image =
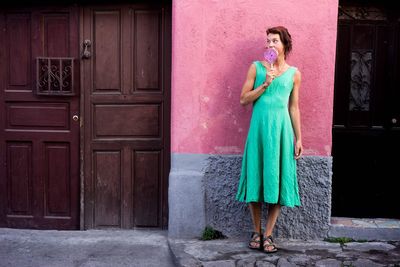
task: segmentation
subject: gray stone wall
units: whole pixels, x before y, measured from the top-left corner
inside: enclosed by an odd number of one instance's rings
[[[169,206],[169,215],[168,232],[170,237],[183,238],[190,238],[200,236],[206,225],[205,212],[204,170],[208,161],[208,155],[182,154],[172,154],[171,163],[171,169],[169,177],[169,188],[168,192]]]
[[[170,221],[169,228],[170,235],[178,237],[200,236],[205,226],[209,225],[230,237],[237,237],[248,236],[252,229],[250,213],[246,204],[235,200],[241,168],[241,156],[208,155],[174,154],[170,180],[169,197],[170,195],[169,212]],[[302,207],[293,208],[283,207],[275,229],[274,236],[283,237],[305,239],[317,239],[326,237],[329,229],[331,206],[331,193],[332,161],[331,157],[305,156],[298,160],[297,170]],[[266,208],[264,204],[263,215],[264,220],[266,215]],[[188,171],[196,169],[195,174]],[[265,219],[262,224],[265,226]]]

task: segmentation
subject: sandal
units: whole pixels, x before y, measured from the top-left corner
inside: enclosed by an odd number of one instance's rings
[[[254,232],[252,232],[251,238],[249,243],[248,246],[250,249],[261,250],[261,237],[260,233]]]
[[[268,253],[274,253],[278,251],[278,249],[273,240],[272,235],[266,236],[264,234],[263,239],[263,252]]]

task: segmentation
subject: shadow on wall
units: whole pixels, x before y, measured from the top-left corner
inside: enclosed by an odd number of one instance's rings
[[[201,112],[200,116],[206,116],[205,120],[208,123],[207,128],[211,130],[203,136],[202,145],[206,150],[216,154],[242,154],[243,149],[247,135],[252,109],[251,103],[247,107],[240,106],[240,95],[249,67],[254,61],[263,59],[262,54],[264,50],[265,41],[262,35],[251,41],[243,41],[232,44],[228,44],[217,48],[209,48],[206,52],[206,58],[214,57],[207,62],[208,67],[205,73],[205,77],[209,77],[206,82],[204,92],[212,95],[207,102],[201,102]],[[229,54],[223,53],[224,50],[229,51]]]

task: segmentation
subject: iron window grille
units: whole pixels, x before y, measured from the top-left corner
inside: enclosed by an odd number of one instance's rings
[[[36,60],[37,80],[36,93],[40,95],[68,96],[75,95],[74,76],[74,65],[75,61],[74,58],[64,57],[37,57]]]

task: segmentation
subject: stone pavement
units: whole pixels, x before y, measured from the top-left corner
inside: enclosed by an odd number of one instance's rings
[[[400,241],[364,242],[352,242],[341,245],[324,241],[307,241],[283,239],[275,240],[281,251],[274,254],[266,254],[246,248],[248,240],[235,238],[207,241],[201,241],[197,239],[178,239],[168,238],[167,231],[147,230],[89,230],[85,231],[25,230],[0,228],[0,267],[55,267],[59,266],[66,267],[110,266],[167,267],[178,266],[193,267],[202,266],[206,267],[247,266],[255,267],[274,266],[356,266],[364,267],[375,266],[400,266]]]
[[[99,230],[77,231],[33,230],[20,230],[16,229],[0,228],[0,267],[7,267],[76,267],[103,266],[117,267],[122,266],[153,267],[160,266],[171,267],[176,266],[171,255],[167,240],[167,231],[141,230]]]
[[[251,250],[247,248],[247,240],[235,239],[226,239],[206,241],[202,241],[194,239],[171,239],[170,237],[169,241],[171,249],[176,258],[177,266],[192,267],[259,267],[279,266],[281,267],[304,266],[326,266],[333,267],[352,266],[363,267],[386,266],[400,266],[400,242],[351,242],[342,244],[323,241],[308,241],[281,239],[275,240],[279,248],[278,252],[271,254],[266,254],[260,251]]]

